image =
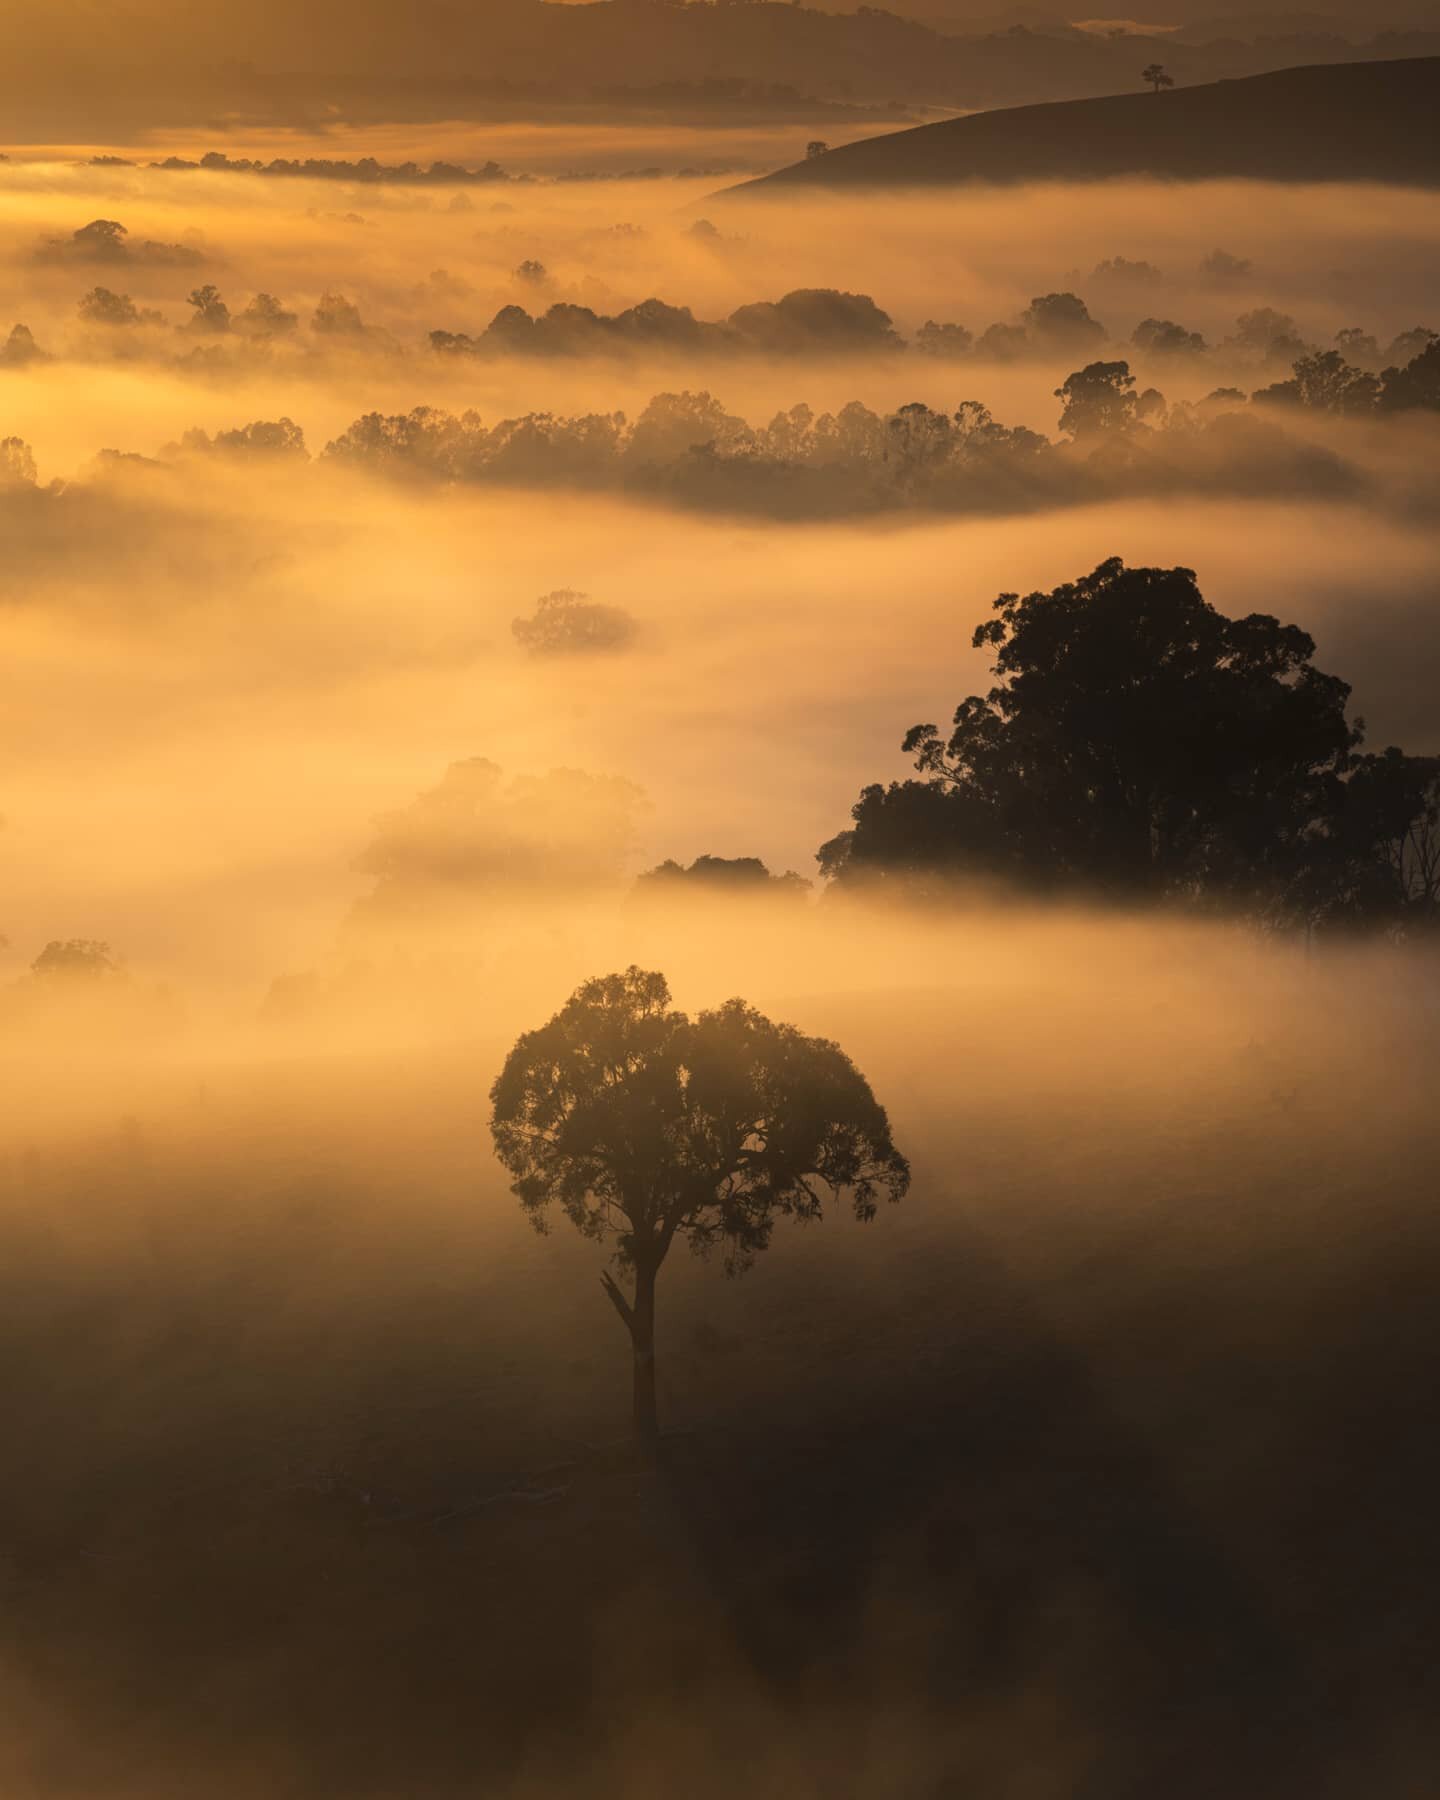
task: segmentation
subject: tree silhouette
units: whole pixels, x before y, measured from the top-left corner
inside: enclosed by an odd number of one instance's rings
[[[638,876],[632,893],[639,899],[673,898],[679,895],[708,895],[732,900],[756,897],[804,898],[812,885],[792,870],[775,876],[759,857],[729,858],[702,853],[687,867],[670,858]]]
[[[1440,339],[1432,339],[1403,367],[1388,367],[1383,374],[1377,404],[1382,413],[1422,409],[1440,412]]]
[[[78,316],[87,323],[111,327],[127,327],[145,322],[144,317],[129,295],[119,294],[98,285],[83,297],[77,305]]]
[[[1361,807],[1344,808],[1359,730],[1346,720],[1347,684],[1312,667],[1313,640],[1263,613],[1230,620],[1205,602],[1190,569],[1128,568],[1114,558],[1083,578],[1045,593],[1001,595],[972,642],[995,648],[997,686],[960,702],[948,738],[930,724],[914,726],[903,743],[924,779],[866,789],[853,812],[854,827],[820,850],[823,872],[851,880],[867,876],[923,887],[959,876],[989,876],[1049,888],[1073,886],[1121,898],[1181,899],[1236,905],[1268,917],[1320,910],[1344,840],[1346,859],[1378,855],[1378,832]]]
[[[555,1203],[584,1236],[614,1243],[616,1261],[633,1279],[629,1296],[607,1270],[601,1282],[632,1340],[634,1432],[643,1451],[653,1452],[658,1439],[655,1385],[655,1294],[657,1274],[676,1236],[701,1255],[721,1247],[728,1274],[743,1271],[768,1245],[776,1218],[819,1219],[826,1196],[848,1191],[856,1219],[872,1219],[880,1200],[898,1201],[909,1188],[909,1165],[894,1147],[887,1118],[863,1077],[837,1045],[772,1022],[737,998],[694,1019],[672,1008],[664,975],[631,968],[586,982],[548,1023],[518,1039],[491,1091],[493,1143],[523,1207],[541,1232]]]
[[[637,635],[638,627],[634,618],[621,608],[592,602],[586,594],[570,589],[559,589],[539,597],[532,617],[513,619],[511,630],[516,640],[530,655],[545,657],[613,652],[626,648]]]
[[[1096,361],[1069,375],[1054,395],[1064,403],[1059,427],[1079,442],[1106,438],[1129,430],[1136,424],[1138,400],[1134,393],[1135,380],[1126,361]]]
[[[1174,80],[1159,63],[1151,63],[1142,72],[1142,79],[1150,84],[1156,93],[1174,86]]]
[[[96,981],[118,973],[120,969],[109,944],[98,939],[50,940],[31,964],[31,975],[44,979]]]
[[[188,294],[188,302],[196,311],[189,323],[191,328],[197,332],[219,334],[227,333],[231,327],[231,315],[228,307],[214,283],[207,283]]]
[[[33,450],[25,441],[16,436],[0,438],[0,489],[7,487],[17,488],[34,486],[37,482],[38,472]]]
[[[1350,366],[1337,349],[1309,353],[1295,361],[1291,379],[1258,390],[1251,398],[1262,404],[1290,405],[1347,416],[1362,416],[1374,412],[1381,389],[1380,379],[1372,373]]]

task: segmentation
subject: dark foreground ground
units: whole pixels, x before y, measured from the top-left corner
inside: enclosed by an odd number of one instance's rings
[[[1439,1743],[1434,1627],[1437,1129],[1413,1032],[1394,1061],[1317,1070],[1252,1041],[1187,1072],[1102,1054],[1068,1086],[1011,1080],[1066,1021],[1015,1019],[989,1082],[936,1055],[966,1024],[935,1019],[863,1058],[916,1156],[913,1197],[865,1230],[843,1222],[787,1235],[743,1283],[680,1256],[662,1275],[662,1392],[676,1435],[658,1472],[639,1474],[610,1445],[624,1429],[625,1346],[598,1288],[593,1246],[527,1233],[484,1156],[482,1086],[453,1061],[351,1071],[324,1096],[256,1091],[9,1157],[0,1366],[6,1460],[0,1516],[5,1628],[2,1785],[8,1800],[196,1796],[892,1796],[1091,1800],[1394,1800],[1433,1793]],[[854,1008],[834,1025],[864,1046],[866,1021]]]

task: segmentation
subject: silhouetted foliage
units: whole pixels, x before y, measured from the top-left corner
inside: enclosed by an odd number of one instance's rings
[[[1225,341],[1223,348],[1259,359],[1272,365],[1285,365],[1311,353],[1313,347],[1305,343],[1293,318],[1270,307],[1260,307],[1243,314],[1237,319],[1235,333]]]
[[[235,158],[214,150],[195,160],[171,156],[149,166],[171,172],[197,171],[234,173],[313,180],[332,180],[373,185],[487,185],[509,181],[511,177],[493,160],[475,169],[436,160],[427,169],[414,162],[386,166],[370,156],[352,161],[314,158],[298,159],[276,158],[264,163],[257,159]]]
[[[246,337],[262,340],[285,336],[295,331],[298,325],[298,315],[286,310],[274,296],[263,292],[255,295],[244,309],[233,321],[234,330]]]
[[[366,329],[358,307],[344,296],[327,290],[322,296],[311,319],[311,329],[318,334],[336,337],[359,337],[364,335]]]
[[[1253,273],[1254,265],[1251,259],[1239,257],[1218,247],[1200,260],[1199,271],[1202,276],[1217,281],[1237,281],[1247,278]]]
[[[121,969],[107,942],[87,939],[50,940],[31,964],[31,974],[44,980],[94,982],[119,974]]]
[[[514,304],[502,308],[480,336],[440,330],[429,333],[430,346],[440,353],[474,355],[517,354],[539,356],[615,354],[630,351],[725,352],[782,355],[864,353],[903,346],[889,316],[868,296],[829,289],[794,290],[775,302],[755,302],[739,308],[725,322],[698,321],[688,307],[675,307],[653,297],[612,316],[569,302],[556,303],[537,316]]]
[[[514,619],[511,629],[518,643],[533,656],[584,655],[622,650],[635,639],[638,628],[633,617],[621,608],[592,602],[586,594],[563,588],[539,597],[532,617]]]
[[[1045,350],[1072,351],[1091,345],[1098,345],[1105,337],[1104,327],[1091,317],[1085,302],[1073,293],[1063,292],[1034,297],[1022,315],[1022,322],[1028,334]]]
[[[1425,410],[1440,412],[1440,338],[1433,337],[1404,368],[1390,367],[1383,372],[1376,404],[1379,411],[1385,413]]]
[[[1178,408],[1162,428],[1144,428],[1145,456],[1094,458],[1097,443],[1119,443],[1141,429],[1141,406],[1125,363],[1077,370],[1061,393],[1081,434],[1074,443],[1054,444],[1028,428],[1003,426],[980,402],[966,401],[947,414],[915,401],[884,416],[857,402],[818,416],[803,404],[778,413],[764,426],[752,427],[704,391],[658,394],[633,422],[618,412],[569,418],[542,412],[487,426],[473,412],[457,415],[424,406],[402,416],[366,415],[325,448],[324,458],[400,478],[461,482],[615,487],[686,504],[792,516],[827,516],[918,504],[962,512],[1022,509],[1129,494],[1195,491],[1344,494],[1357,488],[1360,477],[1329,450],[1288,438],[1278,424],[1207,407]],[[1147,417],[1157,419],[1160,396],[1143,395]]]
[[[1151,63],[1142,72],[1142,80],[1151,85],[1154,92],[1158,94],[1163,90],[1174,86],[1174,80],[1159,63]]]
[[[1080,443],[1122,434],[1130,430],[1137,422],[1137,398],[1133,392],[1135,380],[1126,361],[1092,363],[1068,376],[1054,396],[1064,402],[1059,427]]]
[[[247,460],[277,458],[309,460],[303,432],[294,421],[284,416],[274,421],[255,421],[241,427],[219,431],[212,436],[197,427],[184,433],[178,444],[167,447],[166,455],[217,455],[243,458]]]
[[[131,243],[127,226],[115,220],[97,219],[73,232],[69,238],[46,239],[37,253],[40,260],[48,262],[126,264],[179,267],[196,266],[205,260],[202,252],[189,245],[167,244],[149,240]]]
[[[994,620],[976,627],[973,643],[996,648],[996,687],[960,702],[948,738],[930,724],[913,726],[903,744],[923,779],[865,789],[853,812],[854,825],[818,853],[823,873],[846,881],[885,880],[923,889],[961,877],[1002,879],[1047,889],[1073,887],[1114,898],[1182,901],[1238,908],[1276,921],[1396,910],[1402,899],[1385,865],[1403,863],[1434,901],[1433,842],[1436,767],[1399,756],[1356,759],[1361,727],[1346,720],[1347,684],[1312,667],[1313,640],[1261,613],[1229,620],[1205,602],[1189,569],[1128,569],[1115,558],[1053,592],[999,596]]]
[[[686,866],[669,859],[637,877],[633,893],[638,900],[663,900],[691,896],[731,899],[786,897],[799,899],[810,890],[810,883],[793,871],[774,876],[761,859],[754,857],[728,858],[703,854]]]
[[[223,334],[231,330],[231,317],[229,308],[215,285],[208,283],[190,292],[188,302],[195,310],[188,327],[193,331],[209,334]]]
[[[915,348],[923,354],[944,358],[958,358],[968,354],[974,345],[973,333],[958,323],[926,320],[916,334]]]
[[[847,293],[830,288],[796,289],[775,302],[750,303],[731,314],[727,324],[753,347],[769,351],[899,349],[901,341],[889,318],[868,295]]]
[[[1373,412],[1380,390],[1380,381],[1374,374],[1348,366],[1338,349],[1314,352],[1295,361],[1291,379],[1257,391],[1251,398],[1257,403],[1297,405],[1308,409],[1352,416]]]
[[[121,328],[144,324],[161,323],[161,317],[157,311],[138,308],[129,295],[119,294],[98,285],[78,302],[78,315],[85,323],[112,328]]]
[[[49,359],[46,354],[37,343],[29,327],[22,323],[17,323],[12,328],[3,346],[0,346],[0,367],[20,367]]]
[[[1155,355],[1191,355],[1203,353],[1207,347],[1202,334],[1189,330],[1170,320],[1147,318],[1139,323],[1132,334],[1131,342],[1139,349]]]
[[[778,1218],[819,1219],[828,1195],[848,1193],[856,1219],[871,1220],[881,1200],[898,1201],[909,1188],[909,1167],[892,1142],[888,1119],[864,1079],[837,1045],[770,1021],[739,999],[693,1018],[672,1008],[664,976],[633,967],[583,984],[549,1023],[520,1037],[491,1089],[493,1139],[522,1205],[542,1232],[555,1205],[584,1236],[614,1244],[615,1261],[633,1277],[629,1297],[607,1271],[601,1279],[631,1338],[634,1363],[634,1424],[642,1449],[653,1450],[658,1437],[655,1389],[655,1288],[659,1269],[677,1236],[702,1255],[720,1248],[729,1274],[743,1271],[768,1245]]]
[[[0,487],[33,487],[37,479],[37,468],[33,452],[28,443],[16,436],[11,436],[0,439]]]
[[[1091,280],[1131,287],[1155,286],[1163,279],[1161,271],[1154,265],[1144,260],[1132,260],[1119,255],[1101,261],[1092,271]]]

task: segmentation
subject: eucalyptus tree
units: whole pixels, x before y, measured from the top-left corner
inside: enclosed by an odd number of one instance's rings
[[[881,1201],[898,1201],[909,1188],[909,1166],[892,1141],[888,1117],[860,1072],[837,1045],[770,1020],[738,998],[693,1018],[673,1008],[665,976],[634,967],[584,983],[548,1023],[519,1037],[491,1091],[495,1149],[527,1214],[542,1232],[556,1207],[583,1235],[612,1246],[621,1279],[606,1269],[601,1282],[632,1343],[634,1428],[641,1447],[651,1453],[658,1439],[655,1379],[655,1297],[658,1272],[677,1238],[701,1255],[720,1250],[728,1273],[741,1273],[767,1247],[778,1219],[816,1220],[842,1194],[860,1222],[873,1218]]]

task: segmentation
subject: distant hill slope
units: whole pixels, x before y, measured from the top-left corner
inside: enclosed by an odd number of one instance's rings
[[[1231,177],[1298,181],[1363,180],[1440,186],[1440,57],[1303,67],[1187,88],[1036,105],[979,113],[859,141],[728,191],[759,196],[804,188],[834,189],[1143,175],[1184,179]]]

